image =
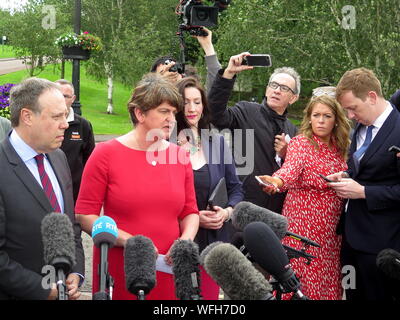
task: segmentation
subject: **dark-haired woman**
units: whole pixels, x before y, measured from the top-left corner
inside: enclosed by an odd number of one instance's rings
[[[204,89],[197,80],[190,76],[181,80],[177,85],[178,89],[184,100],[184,108],[177,115],[178,144],[190,153],[190,159],[193,168],[197,205],[199,209],[200,227],[195,240],[199,245],[200,252],[208,245],[216,241],[230,242],[232,230],[229,220],[234,206],[243,199],[242,185],[237,176],[236,170],[231,151],[224,140],[223,136],[211,130],[209,119],[210,115]],[[210,208],[208,204],[209,197],[221,178],[225,178],[228,196],[228,202],[226,207],[215,206]],[[203,271],[202,288],[203,299],[218,299],[218,286],[211,287],[211,282],[205,279]]]

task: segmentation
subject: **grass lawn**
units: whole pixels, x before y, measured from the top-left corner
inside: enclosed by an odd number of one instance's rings
[[[5,58],[13,58],[15,55],[13,51],[11,46],[5,45],[1,45],[0,43],[0,59]]]
[[[129,119],[127,108],[127,103],[131,93],[131,89],[115,81],[113,98],[114,106],[114,114],[107,114],[107,89],[106,82],[102,83],[95,80],[85,73],[84,62],[81,66],[80,85],[81,85],[80,98],[82,115],[92,123],[95,134],[111,134],[120,135],[125,133],[132,129],[132,125]],[[0,85],[7,83],[18,83],[29,76],[26,70],[20,71],[0,76]],[[60,70],[58,65],[47,66],[44,71],[37,76],[52,81],[54,81],[60,78]],[[72,81],[72,63],[66,63],[65,78]]]

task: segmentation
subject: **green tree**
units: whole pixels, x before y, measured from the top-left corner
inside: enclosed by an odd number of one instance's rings
[[[17,58],[23,59],[29,71],[30,76],[38,75],[42,71],[45,64],[50,63],[54,63],[60,56],[59,50],[54,44],[54,40],[63,28],[62,23],[62,19],[57,20],[57,13],[55,5],[52,7],[46,6],[46,1],[35,0],[31,0],[20,10],[15,12],[11,15],[6,23],[8,31],[10,43],[14,47]]]

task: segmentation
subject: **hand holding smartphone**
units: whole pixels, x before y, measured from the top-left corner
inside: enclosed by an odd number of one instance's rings
[[[271,67],[272,65],[271,59],[270,55],[266,54],[252,54],[254,55],[249,55],[244,57],[242,63],[242,65],[245,65],[257,67]]]
[[[259,176],[255,176],[255,178],[261,186],[270,188],[271,191],[275,191],[272,193],[279,192],[280,192],[279,188],[273,184],[268,182],[264,182]]]
[[[318,175],[327,182],[334,182],[334,181],[321,174]]]

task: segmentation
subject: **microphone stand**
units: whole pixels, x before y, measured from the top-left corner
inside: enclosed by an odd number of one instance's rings
[[[68,258],[64,257],[56,257],[52,262],[52,264],[56,270],[57,276],[57,282],[58,300],[68,300],[68,294],[66,291],[65,275],[68,274],[71,268],[71,264]]]
[[[139,290],[137,294],[137,300],[144,301],[145,299],[145,294],[143,290]]]
[[[114,280],[108,272],[108,244],[101,244],[101,259],[100,263],[98,267],[99,269],[98,271],[100,279],[99,282],[99,291],[93,295],[93,300],[112,300],[112,295],[114,284]]]

